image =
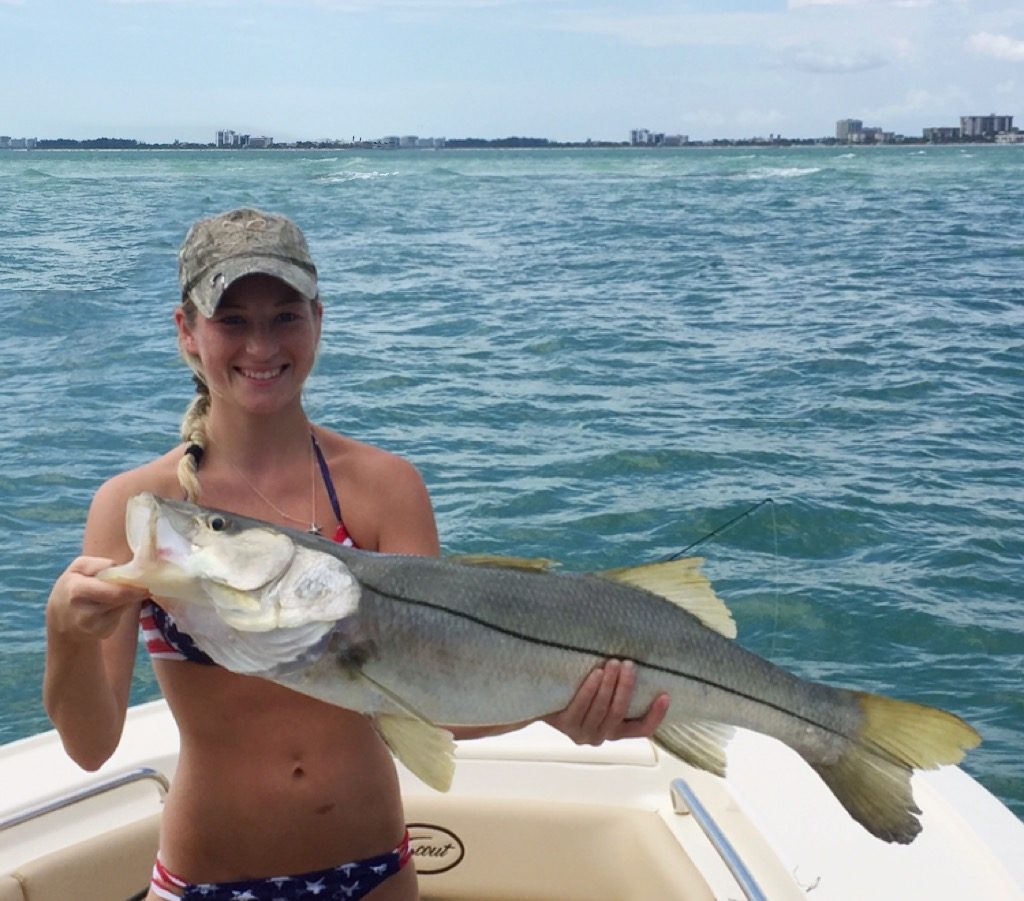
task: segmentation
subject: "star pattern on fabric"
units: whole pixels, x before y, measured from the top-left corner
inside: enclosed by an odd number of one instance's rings
[[[175,885],[184,888],[183,901],[360,901],[388,878],[409,863],[408,837],[394,852],[365,860],[343,864],[329,869],[287,876],[267,877],[258,880],[190,885],[181,880]]]

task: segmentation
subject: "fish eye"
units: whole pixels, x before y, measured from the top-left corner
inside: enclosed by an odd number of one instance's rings
[[[222,531],[227,528],[228,522],[224,517],[217,515],[209,517],[208,524],[209,528],[216,532]]]

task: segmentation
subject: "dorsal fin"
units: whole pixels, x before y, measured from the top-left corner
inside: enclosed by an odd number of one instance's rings
[[[453,555],[446,558],[451,561],[463,565],[510,569],[535,572],[548,572],[558,565],[555,561],[544,558],[532,558],[514,557],[486,554],[472,554],[468,555]]]
[[[737,633],[736,625],[729,610],[714,592],[709,581],[699,570],[704,558],[694,557],[597,572],[596,575],[646,590],[664,598],[697,617],[704,625],[728,638],[735,638]]]

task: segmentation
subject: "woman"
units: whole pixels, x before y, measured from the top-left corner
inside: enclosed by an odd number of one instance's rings
[[[439,545],[430,498],[416,468],[396,456],[309,422],[300,395],[315,360],[323,317],[315,268],[300,230],[283,217],[245,208],[200,221],[190,229],[178,258],[183,301],[175,313],[179,345],[195,376],[198,392],[182,423],[184,442],[156,460],[112,478],[98,490],[88,513],[82,555],[55,582],[47,607],[48,652],[43,699],[70,757],[89,770],[107,761],[119,742],[126,714],[140,618],[158,679],[181,734],[180,762],[162,817],[160,850],[148,899],[264,897],[259,890],[272,886],[281,898],[328,897],[414,900],[418,895],[408,849],[396,771],[390,754],[367,718],[259,679],[235,674],[213,664],[142,591],[97,580],[99,570],[131,557],[123,528],[126,502],[140,491],[181,498],[288,526],[301,526],[370,551],[437,555]],[[632,664],[610,661],[587,678],[568,707],[547,720],[581,744],[653,733],[664,716],[669,699],[660,697],[641,720],[625,720],[635,681]],[[486,730],[456,730],[456,738],[479,737]]]

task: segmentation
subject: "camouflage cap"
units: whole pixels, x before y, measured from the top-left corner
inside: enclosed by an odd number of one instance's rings
[[[306,241],[300,229],[287,217],[244,207],[200,220],[191,227],[179,252],[179,278],[183,298],[189,297],[205,318],[213,315],[223,294],[232,283],[246,275],[261,274],[273,276],[288,284],[304,297],[311,300],[317,297],[317,270],[311,259]]]

